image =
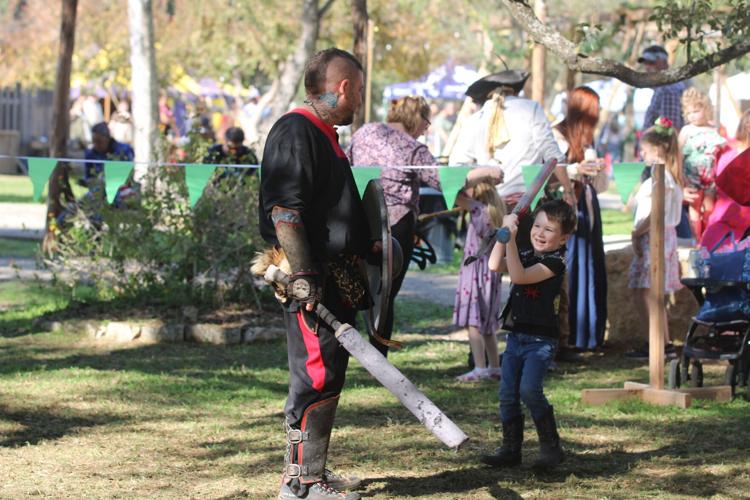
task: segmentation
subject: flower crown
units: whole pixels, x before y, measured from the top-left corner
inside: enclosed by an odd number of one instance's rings
[[[658,134],[666,136],[671,136],[675,131],[673,123],[668,117],[661,116],[654,123],[653,127]]]

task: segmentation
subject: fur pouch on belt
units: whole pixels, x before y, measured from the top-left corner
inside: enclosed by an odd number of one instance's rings
[[[291,267],[282,248],[275,246],[261,252],[257,252],[255,257],[251,260],[251,274],[258,276],[263,277],[266,271],[270,265],[274,265],[282,270],[286,275],[292,275]],[[277,298],[283,303],[287,301],[286,291],[281,287],[274,286],[275,294]]]

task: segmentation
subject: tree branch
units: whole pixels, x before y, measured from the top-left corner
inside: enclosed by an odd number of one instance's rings
[[[319,9],[318,14],[318,18],[322,18],[330,8],[334,2],[336,0],[327,0],[325,4]]]
[[[635,87],[655,87],[684,80],[705,72],[750,52],[750,39],[746,39],[695,61],[690,61],[682,66],[651,73],[637,71],[619,62],[604,58],[592,57],[579,53],[575,44],[547,25],[541,23],[526,0],[500,0],[509,10],[512,16],[536,42],[543,45],[558,56],[570,69],[586,73],[613,77]]]

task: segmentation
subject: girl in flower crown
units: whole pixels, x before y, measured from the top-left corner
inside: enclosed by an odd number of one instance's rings
[[[680,220],[684,181],[681,158],[677,138],[677,133],[669,120],[662,117],[657,120],[654,126],[645,131],[641,140],[641,155],[645,163],[652,168],[656,164],[665,164],[664,236],[665,266],[665,292],[670,293],[680,288],[676,228]],[[650,238],[655,237],[649,233],[650,226],[653,186],[653,177],[649,177],[639,188],[635,197],[635,207],[634,228],[631,235],[634,255],[630,269],[628,287],[634,290],[637,303],[644,308],[642,317],[647,317],[650,310],[659,305],[650,298]],[[662,326],[665,336],[666,355],[674,356],[674,347],[670,342],[665,313],[665,322]],[[634,358],[648,358],[648,345],[643,348],[627,354]]]

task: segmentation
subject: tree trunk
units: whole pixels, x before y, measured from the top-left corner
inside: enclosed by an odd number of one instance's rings
[[[152,0],[128,0],[128,13],[131,55],[132,113],[134,124],[134,158],[136,163],[134,169],[134,181],[144,184],[150,165],[159,160],[158,138],[158,111],[157,106],[158,84],[156,70],[152,8]]]
[[[320,20],[332,4],[334,0],[328,0],[321,9],[318,0],[302,0],[300,36],[297,41],[295,49],[279,68],[279,75],[273,82],[269,91],[260,98],[259,105],[263,110],[266,106],[271,110],[265,119],[261,119],[261,113],[258,113],[259,126],[257,128],[263,144],[270,127],[277,119],[287,111],[295,96],[307,62],[314,55],[319,32]]]
[[[56,80],[53,100],[52,137],[50,151],[51,157],[66,157],[70,123],[69,112],[70,78],[72,67],[72,59],[75,42],[75,34],[77,7],[77,0],[63,0],[62,5],[60,35],[60,42],[56,74]],[[47,208],[46,229],[43,244],[44,251],[49,253],[54,251],[55,234],[52,230],[51,225],[61,213],[66,203],[74,200],[69,180],[70,167],[67,163],[59,162],[49,178]]]
[[[367,68],[367,54],[368,46],[367,41],[368,23],[367,0],[352,0],[353,44],[353,54],[359,60],[363,67]],[[366,111],[366,107],[362,106],[355,114],[352,126],[352,131],[355,131],[364,123]],[[365,78],[367,79],[371,76],[365,73]]]

